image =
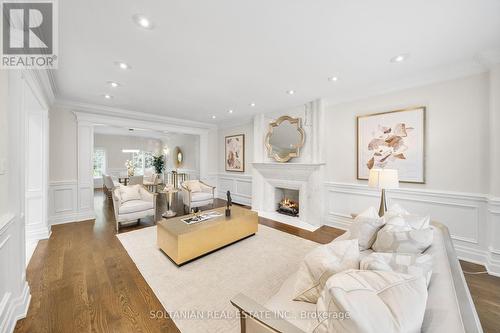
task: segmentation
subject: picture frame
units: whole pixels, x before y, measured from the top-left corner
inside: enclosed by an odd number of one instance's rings
[[[225,136],[225,170],[229,172],[245,172],[245,134],[238,134],[236,135]]]
[[[368,180],[369,171],[372,167],[397,169],[400,182],[425,184],[425,143],[426,109],[425,105],[404,109],[356,116],[357,144],[357,180]]]

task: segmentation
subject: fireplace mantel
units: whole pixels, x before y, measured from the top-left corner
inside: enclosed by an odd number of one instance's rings
[[[272,179],[286,179],[300,181],[307,181],[313,172],[317,170],[326,163],[282,163],[264,162],[262,163],[252,163],[252,166],[262,174],[265,178]]]

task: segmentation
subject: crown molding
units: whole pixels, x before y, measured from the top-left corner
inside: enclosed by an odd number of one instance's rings
[[[330,107],[353,102],[382,95],[430,85],[488,72],[491,66],[477,58],[474,60],[470,60],[449,65],[430,68],[415,75],[407,77],[387,83],[367,85],[358,89],[353,90],[351,94],[337,98],[325,97],[325,107]]]
[[[83,119],[85,118],[97,121],[98,117],[102,120],[113,118],[115,119],[120,118],[130,120],[134,120],[134,123],[129,123],[128,127],[139,127],[138,122],[147,123],[153,123],[166,126],[175,130],[175,128],[191,128],[197,132],[196,130],[204,130],[217,129],[216,125],[184,119],[157,115],[141,112],[106,106],[65,100],[57,98],[54,106],[69,109],[76,115],[78,119]]]
[[[54,78],[52,70],[32,69],[27,69],[22,71],[22,76],[25,80],[33,92],[35,96],[40,103],[44,108],[48,110],[54,103],[57,89]]]

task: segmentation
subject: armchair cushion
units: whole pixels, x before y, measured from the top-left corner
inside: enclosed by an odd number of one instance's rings
[[[213,199],[213,197],[212,193],[200,192],[195,192],[191,194],[191,202],[195,202],[209,200]]]
[[[194,193],[198,192],[202,192],[202,190],[200,182],[196,180],[192,180],[194,181],[186,181],[185,184],[188,189],[192,192]]]
[[[133,200],[141,200],[141,195],[140,190],[141,186],[137,185],[131,185],[129,186],[121,186],[119,189],[120,199],[122,203]]]
[[[130,200],[128,201],[123,203],[119,208],[119,214],[126,214],[144,211],[155,208],[154,207],[154,205],[152,201],[135,200]]]

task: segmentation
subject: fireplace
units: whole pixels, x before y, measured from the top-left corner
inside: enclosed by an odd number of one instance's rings
[[[276,195],[275,197],[277,201],[277,207],[276,211],[279,213],[291,216],[298,217],[299,215],[299,191],[290,189],[280,188],[276,188]]]

